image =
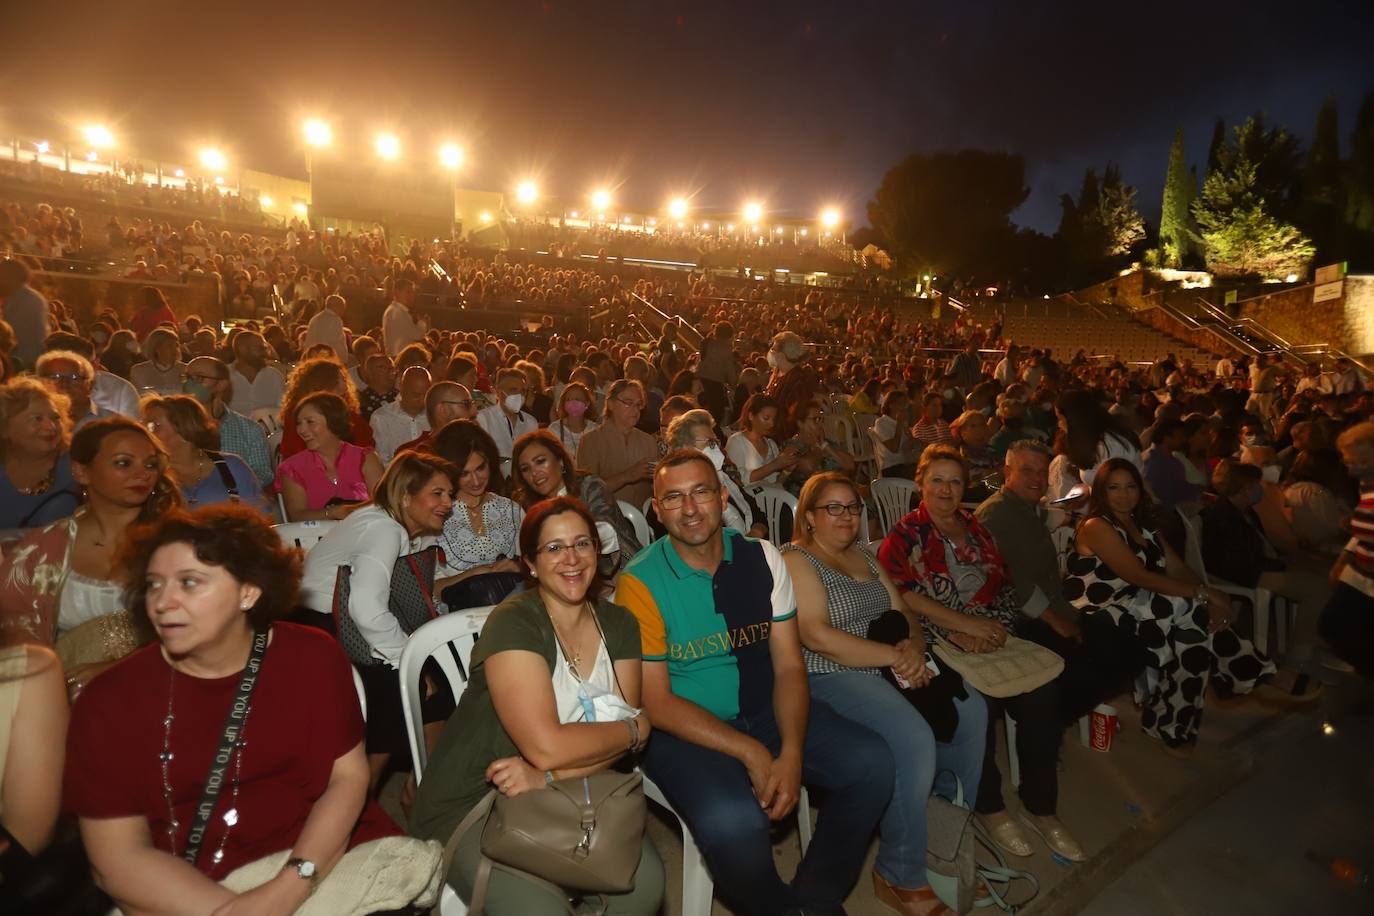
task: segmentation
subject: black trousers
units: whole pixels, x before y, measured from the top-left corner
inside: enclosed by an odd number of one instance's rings
[[[1353,666],[1360,675],[1367,679],[1374,679],[1374,599],[1348,584],[1339,583],[1335,587],[1330,600],[1321,613],[1318,630],[1335,655]]]
[[[1059,684],[1056,680],[1028,693],[1005,699],[985,697],[988,709],[988,728],[984,761],[975,808],[978,813],[993,814],[1005,809],[1001,786],[1001,775],[996,763],[996,724],[1009,712],[1017,727],[1016,749],[1020,768],[1019,794],[1024,807],[1033,815],[1053,816],[1057,808],[1058,752],[1064,729],[1060,714]]]
[[[1058,679],[1061,723],[1067,727],[1098,705],[1131,685],[1145,667],[1149,657],[1136,638],[1114,625],[1108,615],[1088,613],[1080,616],[1081,644],[1062,636],[1041,619],[1025,619],[1017,626],[1017,635],[1050,649],[1065,659],[1065,669]]]

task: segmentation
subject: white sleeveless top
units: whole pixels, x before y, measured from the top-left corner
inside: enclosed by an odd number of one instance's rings
[[[552,678],[560,724],[567,724],[586,721],[586,714],[578,690],[581,681],[572,673],[566,660],[559,649]],[[596,660],[591,675],[584,680],[591,693],[601,692],[614,693],[614,679],[610,661],[604,640],[598,640]]]
[[[60,634],[96,618],[123,610],[125,606],[123,587],[115,583],[82,575],[71,569],[60,594],[57,628]]]

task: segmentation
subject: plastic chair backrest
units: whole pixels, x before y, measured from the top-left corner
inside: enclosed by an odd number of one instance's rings
[[[617,504],[622,513],[631,524],[637,538],[641,544],[646,546],[653,541],[653,532],[643,512],[632,504],[622,500],[617,500]]]
[[[1201,578],[1204,584],[1209,583],[1203,559],[1201,543],[1200,519],[1194,517],[1181,509],[1176,509],[1184,529],[1185,535],[1185,563],[1196,574]]]
[[[288,522],[276,525],[273,528],[286,546],[295,545],[307,553],[339,522],[330,520],[313,520],[300,522]]]
[[[916,491],[915,481],[902,478],[876,478],[871,483],[871,491],[878,508],[880,526],[885,534],[893,529],[898,521],[910,512],[910,505]]]
[[[784,542],[782,538],[783,509],[791,509],[794,525],[798,500],[783,488],[766,485],[758,488],[755,493],[757,499],[766,515],[770,541],[780,547]]]
[[[357,694],[363,719],[366,724],[367,718],[367,702],[363,682],[360,674],[356,666],[351,666],[352,675],[354,684]]]
[[[421,780],[427,760],[421,704],[421,674],[426,662],[433,656],[447,677],[456,703],[466,686],[473,646],[492,610],[491,606],[453,611],[429,622],[414,631],[408,639],[401,655],[399,670],[404,718],[417,785]],[[461,670],[447,648],[451,643],[457,649]]]

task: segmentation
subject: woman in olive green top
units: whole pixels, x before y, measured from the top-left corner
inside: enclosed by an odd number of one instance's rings
[[[473,651],[468,685],[435,748],[417,792],[410,825],[414,835],[446,842],[463,817],[493,788],[508,796],[544,788],[548,780],[583,776],[609,768],[631,750],[641,749],[651,730],[645,714],[621,721],[587,721],[584,709],[599,694],[610,694],[638,708],[641,682],[639,629],[629,610],[605,600],[591,602],[599,552],[596,527],[587,506],[575,498],[559,497],[531,506],[519,534],[521,554],[538,588],[508,598],[491,612]],[[567,913],[565,905],[543,889],[508,872],[492,870],[485,908],[492,915],[532,916]],[[608,915],[646,916],[658,912],[665,882],[659,855],[645,836],[633,891],[606,897]],[[473,827],[460,841],[448,880],[465,900],[470,899],[480,858],[480,827]]]

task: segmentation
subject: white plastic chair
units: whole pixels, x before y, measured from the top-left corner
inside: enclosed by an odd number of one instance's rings
[[[364,722],[366,722],[367,716],[367,704],[364,686],[360,673],[355,666],[350,666],[352,671],[352,675],[360,706],[360,708]]]
[[[780,487],[766,485],[756,488],[755,495],[765,513],[770,541],[780,547],[784,542],[781,537],[783,513],[784,508],[791,510],[794,526],[798,523],[796,518],[797,506],[796,497]]]
[[[1275,604],[1275,594],[1269,590],[1261,587],[1248,588],[1209,576],[1206,571],[1201,548],[1201,520],[1180,509],[1176,510],[1184,527],[1185,535],[1185,563],[1207,584],[1248,602],[1253,610],[1253,639],[1255,647],[1262,653],[1267,654],[1270,610]],[[1287,613],[1276,613],[1277,648],[1280,655],[1286,648]]]
[[[402,653],[399,670],[404,721],[410,746],[416,784],[420,784],[427,761],[420,693],[422,669],[430,657],[434,657],[447,677],[456,704],[466,686],[472,648],[492,608],[488,606],[451,612],[424,624],[409,637]],[[466,916],[468,908],[451,886],[445,883],[440,900],[440,916]],[[462,666],[460,671],[447,647],[451,644],[457,649]]]
[[[399,676],[401,684],[403,713],[417,786],[421,781],[427,760],[421,704],[421,672],[426,662],[433,657],[447,676],[456,704],[466,686],[472,648],[493,607],[487,606],[453,611],[428,622],[414,631],[407,640],[400,659]],[[445,650],[451,643],[456,648],[462,669],[455,663],[451,652]]]
[[[890,532],[900,520],[909,513],[911,501],[916,491],[915,481],[902,478],[879,478],[873,479],[870,485],[872,494],[878,508],[879,523],[884,533]]]
[[[283,543],[289,546],[293,544],[306,553],[316,544],[338,523],[331,520],[314,520],[299,522],[287,522],[273,526]]]
[[[637,538],[642,546],[646,546],[653,541],[653,532],[643,512],[632,504],[623,500],[617,500],[617,504],[622,513],[631,524]]]

